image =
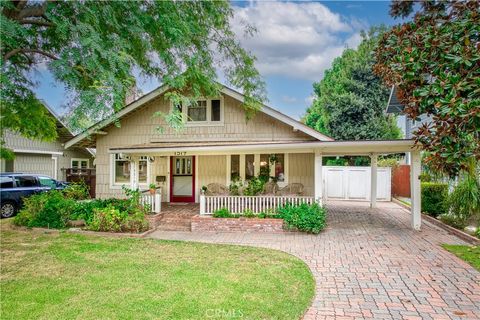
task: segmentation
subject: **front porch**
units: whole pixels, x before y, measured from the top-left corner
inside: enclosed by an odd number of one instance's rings
[[[327,199],[323,158],[327,156],[370,156],[371,165],[360,187],[352,186],[353,190],[361,188],[365,198],[371,208],[376,208],[379,195],[383,189],[378,187],[379,173],[377,162],[379,155],[409,153],[412,160],[411,175],[412,206],[411,213],[411,227],[419,231],[421,223],[420,203],[420,151],[412,149],[414,143],[409,140],[395,140],[393,141],[350,141],[238,144],[224,144],[208,145],[151,147],[111,148],[110,152],[115,165],[130,163],[130,177],[131,187],[138,187],[141,175],[145,185],[155,182],[162,191],[162,201],[173,202],[192,202],[199,203],[197,212],[201,214],[211,214],[223,207],[234,213],[242,213],[246,210],[258,213],[274,210],[285,203],[325,203]],[[291,184],[302,185],[302,192],[281,197],[276,194],[262,194],[254,196],[236,195],[229,192],[228,187],[237,176],[243,182],[263,174],[267,179],[275,179],[283,189]],[[223,185],[227,193],[204,195],[202,190],[212,183]]]

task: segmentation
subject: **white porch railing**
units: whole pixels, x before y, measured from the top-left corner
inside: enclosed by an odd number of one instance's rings
[[[203,215],[212,214],[216,211],[225,208],[234,214],[240,214],[248,210],[258,213],[264,212],[268,210],[275,210],[279,207],[283,206],[288,203],[299,205],[304,203],[311,204],[315,202],[314,197],[300,196],[220,196],[210,196],[200,195],[200,214]]]
[[[153,194],[142,194],[140,199],[140,203],[143,205],[148,205],[150,208],[151,212],[158,213],[162,212],[161,211],[161,193],[157,193]]]

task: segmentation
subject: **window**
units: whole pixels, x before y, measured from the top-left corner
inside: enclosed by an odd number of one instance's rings
[[[141,184],[147,184],[148,168],[148,157],[146,156],[141,156],[138,162],[138,183]]]
[[[122,184],[129,183],[130,181],[130,161],[121,157],[120,154],[115,154],[114,165],[114,183],[117,184]]]
[[[283,154],[276,154],[274,157],[275,160],[274,165],[274,173],[276,178],[278,182],[284,182],[285,180],[285,155]]]
[[[230,177],[231,181],[234,181],[239,179],[240,177],[240,155],[231,155],[231,162]]]
[[[44,187],[48,187],[53,189],[57,187],[57,185],[56,181],[48,177],[44,177],[40,176],[41,177],[38,177],[40,185],[40,186]]]
[[[16,177],[15,178],[16,186],[19,187],[37,187],[38,185],[37,179],[35,177],[31,176],[18,176]]]
[[[0,188],[13,188],[13,178],[11,177],[0,177]]]
[[[230,155],[227,164],[227,180],[232,181],[239,179],[243,181],[247,181],[253,177],[258,176],[261,180],[266,181],[273,179],[274,176],[276,181],[283,188],[288,182],[288,155],[281,153],[283,154],[252,154]]]
[[[217,100],[211,100],[211,120],[212,122],[216,122],[220,121],[221,115],[221,107],[220,100],[216,99]]]
[[[87,159],[75,159],[75,158],[71,160],[71,168],[78,169],[87,169],[89,166],[89,160]]]
[[[223,99],[221,98],[219,99],[206,99],[198,100],[197,102],[190,105],[175,105],[174,107],[183,114],[183,118],[187,125],[193,126],[198,125],[223,125]]]
[[[255,158],[253,154],[249,154],[245,155],[245,180],[248,180],[254,177],[255,175]]]
[[[187,107],[187,121],[197,122],[202,121],[207,121],[207,102],[206,100],[202,100],[200,101],[196,101],[198,102]]]

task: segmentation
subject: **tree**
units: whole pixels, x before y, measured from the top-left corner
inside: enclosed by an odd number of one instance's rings
[[[346,49],[341,56],[334,60],[331,68],[325,72],[325,77],[319,82],[314,84],[315,99],[312,105],[307,111],[304,121],[309,126],[336,139],[344,140],[385,139],[395,139],[400,137],[400,132],[393,117],[385,114],[385,110],[390,89],[384,85],[379,77],[374,75],[372,69],[374,62],[373,52],[376,47],[379,36],[384,31],[384,27],[370,29],[368,33],[362,33],[362,42],[357,49]]]
[[[405,114],[411,119],[416,119],[423,114],[430,116],[432,121],[421,126],[415,133],[416,144],[428,152],[427,162],[434,168],[451,176],[457,176],[460,170],[467,170],[472,160],[480,161],[480,5],[478,1],[393,1],[390,13],[393,17],[409,17],[415,8],[415,2],[422,3],[411,21],[396,26],[384,34],[376,51],[377,64],[375,66],[375,73],[384,79],[387,84],[398,86],[398,98],[405,106]]]
[[[216,81],[218,68],[223,72],[228,82],[244,91],[245,97],[244,107],[247,117],[251,117],[265,99],[264,83],[254,65],[255,58],[240,46],[229,24],[233,13],[228,1],[54,1],[0,1],[0,41],[0,63],[2,71],[0,82],[1,131],[8,129],[30,138],[52,140],[56,138],[55,123],[46,112],[40,110],[40,102],[32,91],[35,85],[30,79],[31,72],[41,65],[48,69],[56,80],[64,84],[67,89],[73,111],[71,125],[75,128],[81,128],[92,123],[88,119],[101,119],[122,108],[127,94],[135,84],[135,75],[141,74],[146,76],[159,78],[162,83],[171,87],[167,97],[175,104],[190,98],[194,102],[198,96],[216,96],[220,89]],[[251,35],[255,30],[246,24],[245,35]],[[167,117],[171,122],[179,117]]]

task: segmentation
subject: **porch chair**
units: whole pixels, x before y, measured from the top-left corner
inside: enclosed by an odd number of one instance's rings
[[[210,196],[214,196],[229,195],[229,189],[225,186],[221,184],[217,183],[211,183],[207,185],[207,188],[205,192],[205,195]]]
[[[283,188],[277,191],[276,194],[277,196],[296,195],[300,196],[303,195],[304,191],[304,185],[300,183],[291,183],[289,184]]]
[[[275,195],[279,188],[276,182],[270,181],[266,183],[265,184],[263,190],[262,195]]]

